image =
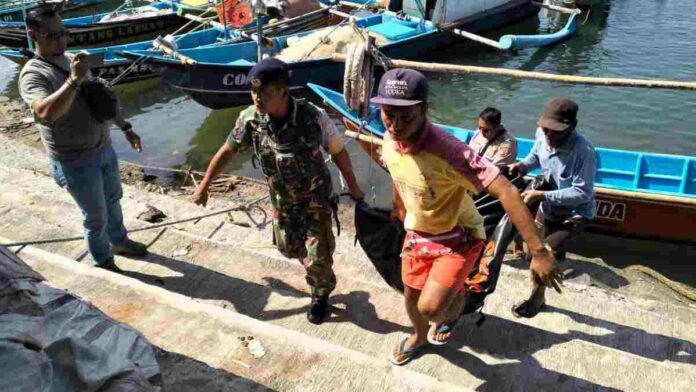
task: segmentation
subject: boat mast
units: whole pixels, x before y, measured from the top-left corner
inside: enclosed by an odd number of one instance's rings
[[[253,5],[254,10],[256,18],[257,52],[257,60],[259,63],[262,59],[263,34],[261,17],[265,10],[265,3],[261,0],[254,0]]]
[[[33,42],[30,37],[29,34],[28,26],[26,26],[26,18],[27,14],[26,13],[26,9],[25,0],[21,0],[22,8],[22,16],[24,20],[25,24],[25,30],[27,38],[28,47],[30,51],[34,52],[34,47]]]

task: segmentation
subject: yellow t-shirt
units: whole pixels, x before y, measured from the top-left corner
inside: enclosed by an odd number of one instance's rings
[[[388,132],[385,136],[382,153],[382,158],[404,203],[406,214],[404,229],[433,234],[445,233],[459,226],[469,230],[476,238],[485,239],[485,234],[482,217],[478,212],[470,195],[478,193],[492,182],[499,173],[499,169],[477,155],[472,149],[452,135],[428,122],[423,137],[416,145],[406,148],[389,137]]]

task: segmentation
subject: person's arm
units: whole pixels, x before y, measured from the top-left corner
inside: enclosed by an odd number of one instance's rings
[[[558,269],[554,256],[545,246],[537,230],[532,216],[528,208],[524,203],[518,191],[507,179],[499,175],[490,183],[486,189],[491,195],[499,199],[503,207],[525,242],[526,242],[532,255],[532,261],[530,267],[532,273],[532,277],[538,279],[543,285],[554,288],[560,293],[559,283],[562,279],[562,274]]]
[[[349,192],[354,200],[361,200],[364,198],[364,194],[360,187],[354,174],[350,158],[347,151],[344,147],[339,153],[332,155],[332,159],[345,179]]]
[[[223,144],[214,156],[209,164],[203,179],[202,179],[192,197],[192,201],[196,204],[206,206],[208,198],[208,188],[210,184],[214,179],[226,166],[230,161],[236,151],[251,144],[251,135],[246,125],[244,118],[246,111],[243,111],[238,118],[234,127]]]
[[[64,116],[69,110],[77,94],[77,89],[87,76],[88,67],[83,54],[78,54],[71,60],[70,67],[70,75],[59,89],[49,95],[37,98],[31,103],[31,107],[37,118],[44,122],[52,123]],[[25,75],[24,83],[28,89],[35,89],[39,76],[30,74]]]
[[[318,123],[321,129],[322,135],[323,147],[331,156],[333,160],[346,182],[349,192],[354,200],[361,200],[365,197],[361,189],[354,174],[350,158],[343,142],[343,137],[338,131],[335,125],[324,110],[318,109]]]
[[[510,170],[511,174],[525,175],[531,171],[540,168],[540,163],[538,155],[538,151],[541,145],[541,142],[537,134],[535,142],[531,150],[527,156],[519,162],[514,164],[510,165]]]
[[[209,164],[204,177],[199,184],[192,197],[192,201],[196,204],[206,206],[208,199],[208,189],[210,184],[214,179],[225,167],[230,161],[234,154],[234,148],[226,141],[217,152]]]
[[[134,149],[139,152],[142,152],[142,143],[141,139],[139,135],[133,131],[132,124],[124,119],[122,111],[120,104],[117,104],[117,108],[116,117],[112,121],[115,125],[121,129],[125,137],[128,141],[132,147]]]

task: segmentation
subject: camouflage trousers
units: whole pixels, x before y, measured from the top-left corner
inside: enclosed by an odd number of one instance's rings
[[[305,209],[297,208],[288,210],[281,210],[274,213],[273,226],[274,242],[280,252],[286,257],[299,259],[305,268],[306,274],[306,280],[311,289],[312,295],[321,296],[328,296],[334,289],[336,285],[336,277],[332,269],[333,261],[332,255],[335,249],[335,241],[332,229],[332,214],[330,209],[317,211],[309,211]]]

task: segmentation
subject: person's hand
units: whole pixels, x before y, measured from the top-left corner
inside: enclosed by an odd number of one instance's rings
[[[522,192],[520,196],[522,197],[524,203],[528,205],[532,204],[538,201],[540,201],[544,199],[544,191],[534,190],[527,190],[523,192]]]
[[[557,264],[552,252],[545,248],[541,251],[533,252],[530,267],[531,278],[539,284],[548,287],[552,287],[559,293],[561,293],[560,285],[564,277]]]
[[[507,166],[507,170],[508,169],[511,176],[518,176],[516,175],[522,176],[526,175],[528,170],[527,169],[525,165],[520,162],[512,164],[511,164]]]
[[[365,195],[364,194],[362,190],[359,187],[354,189],[349,189],[350,196],[353,200],[357,202],[363,200]]]
[[[86,78],[89,70],[89,66],[84,53],[79,53],[70,61],[70,79],[78,85],[83,82]]]
[[[131,130],[123,131],[126,138],[134,150],[141,152],[142,150],[142,146],[141,139],[138,134]]]
[[[191,195],[191,200],[194,204],[199,205],[206,206],[208,199],[208,191],[207,187],[201,184],[199,184],[199,185],[192,196]]]

